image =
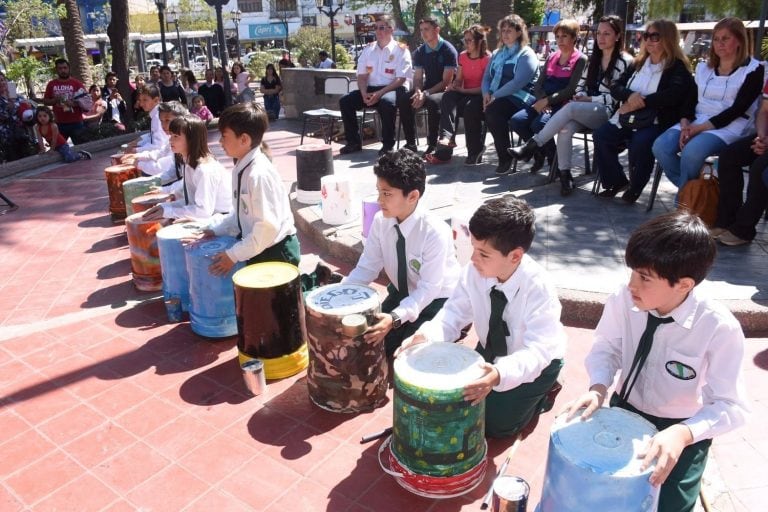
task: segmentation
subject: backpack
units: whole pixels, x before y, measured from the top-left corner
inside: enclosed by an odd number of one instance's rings
[[[709,227],[713,226],[717,218],[718,205],[719,199],[719,184],[718,180],[714,175],[714,160],[708,158],[703,167],[699,178],[688,181],[679,193],[678,200],[678,210],[686,210],[699,216]]]

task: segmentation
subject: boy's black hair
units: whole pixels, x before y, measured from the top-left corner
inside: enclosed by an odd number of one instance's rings
[[[219,122],[218,126],[220,131],[228,128],[238,136],[244,134],[248,134],[251,139],[251,148],[255,148],[261,144],[263,137],[269,126],[268,116],[263,107],[255,102],[245,102],[236,104],[226,108],[219,117]]]
[[[406,149],[401,149],[396,151],[388,151],[378,159],[373,169],[375,176],[386,181],[390,186],[401,190],[405,197],[413,190],[418,190],[420,197],[424,195],[426,179],[426,174],[424,160],[415,153]]]
[[[168,101],[166,102],[162,102],[158,105],[158,109],[159,113],[173,113],[177,117],[185,115],[189,113],[187,107],[178,101]]]
[[[529,250],[535,235],[535,214],[526,201],[510,195],[489,200],[479,207],[472,216],[469,223],[469,230],[473,237],[480,241],[485,241],[505,256],[518,247],[522,248],[525,252]]]
[[[707,276],[716,256],[716,245],[704,222],[696,215],[681,211],[674,211],[659,216],[644,223],[636,229],[629,239],[625,252],[626,265],[632,269],[645,269],[653,271],[660,277],[665,279],[672,285],[676,284],[681,278],[688,277],[693,279],[697,285]]]
[[[141,95],[146,95],[153,99],[161,98],[160,88],[155,84],[149,82],[139,89],[138,94]]]

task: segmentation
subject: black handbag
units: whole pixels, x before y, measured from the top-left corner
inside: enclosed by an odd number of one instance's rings
[[[655,108],[645,107],[641,109],[627,113],[619,114],[619,123],[623,128],[636,129],[640,129],[652,126],[656,120],[657,112]]]

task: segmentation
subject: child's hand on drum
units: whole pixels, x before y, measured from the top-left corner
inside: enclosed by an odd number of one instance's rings
[[[392,329],[393,321],[392,316],[387,313],[381,313],[377,315],[378,321],[377,323],[369,327],[364,336],[364,340],[369,343],[377,344],[382,342],[387,334]]]
[[[693,443],[693,435],[687,425],[679,423],[665,429],[653,436],[643,452],[637,456],[644,458],[639,470],[643,471],[651,465],[656,458],[656,465],[649,480],[652,485],[659,486],[664,483],[676,464],[683,449]]]
[[[483,362],[481,366],[485,372],[484,376],[471,383],[467,384],[464,388],[463,396],[465,400],[470,401],[472,405],[478,405],[492,390],[492,388],[500,383],[500,376],[497,369],[491,363]]]
[[[120,162],[123,164],[135,165],[136,159],[135,150],[133,151],[126,150],[126,153],[121,157],[120,158]]]
[[[603,405],[607,393],[607,389],[604,385],[596,384],[591,387],[589,391],[567,405],[564,412],[568,413],[566,419],[570,420],[580,409],[585,408],[581,415],[581,419],[585,420],[590,417],[593,413]]]
[[[400,347],[398,347],[394,353],[395,359],[401,353],[410,347],[418,344],[428,342],[427,338],[422,334],[417,332],[410,337],[405,339],[402,343]]]
[[[158,220],[163,218],[163,210],[160,205],[156,205],[151,208],[142,214],[142,220]]]
[[[231,270],[235,263],[234,261],[230,259],[226,252],[223,251],[212,256],[213,263],[209,266],[209,270],[212,275],[219,276],[224,276]]]

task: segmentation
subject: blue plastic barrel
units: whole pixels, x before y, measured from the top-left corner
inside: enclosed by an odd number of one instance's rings
[[[197,222],[187,222],[189,223],[172,224],[161,229],[157,234],[157,239],[163,284],[163,293],[169,320],[173,322],[181,321],[181,312],[189,311],[190,300],[189,289],[189,278],[186,265],[185,252],[181,240],[193,238],[202,230],[204,224]]]

